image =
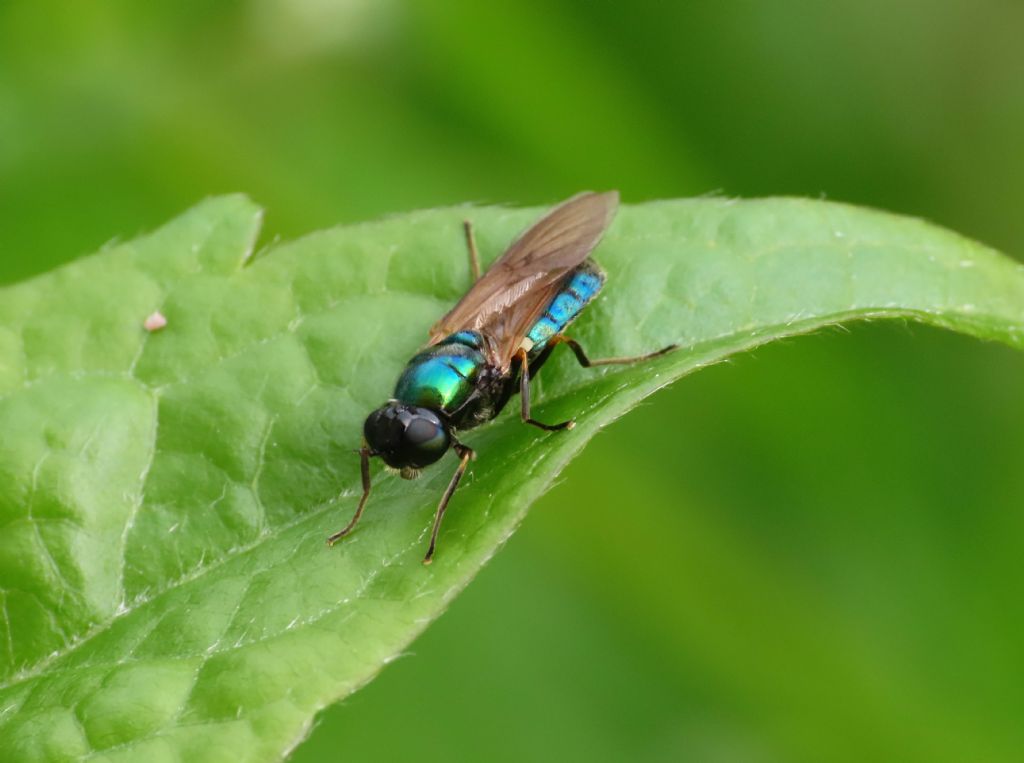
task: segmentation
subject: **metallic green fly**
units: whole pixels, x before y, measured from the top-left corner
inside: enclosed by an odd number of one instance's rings
[[[572,420],[547,425],[530,417],[530,382],[558,344],[567,344],[583,367],[635,363],[675,350],[675,344],[642,356],[590,360],[579,343],[562,333],[604,286],[605,274],[589,256],[610,223],[618,204],[618,192],[596,193],[586,192],[567,200],[523,233],[481,277],[472,227],[466,221],[465,232],[475,282],[455,307],[432,327],[426,347],[409,361],[399,378],[391,399],[368,416],[363,427],[364,440],[360,452],[363,495],[350,522],[327,540],[332,545],[353,531],[362,515],[371,490],[369,459],[376,456],[409,480],[453,448],[460,461],[438,505],[424,564],[431,563],[445,510],[475,452],[459,440],[457,434],[495,418],[515,393],[520,393],[522,422],[549,431],[571,429]]]

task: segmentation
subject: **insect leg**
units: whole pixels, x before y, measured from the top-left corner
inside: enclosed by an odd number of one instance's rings
[[[369,466],[369,459],[370,453],[368,448],[364,445],[360,450],[360,462],[363,493],[355,513],[347,525],[341,530],[330,536],[327,540],[328,545],[332,546],[338,541],[346,536],[354,529],[361,517],[366,503],[371,491],[371,484]]]
[[[473,282],[476,282],[480,277],[480,269],[478,253],[471,221],[464,219],[463,225],[470,261],[470,266]]]
[[[638,356],[618,357],[599,359],[590,359],[577,341],[560,334],[549,339],[549,347],[558,344],[566,344],[571,348],[581,366],[586,367],[591,367],[605,365],[612,365],[629,364],[653,359],[666,354],[678,348],[678,344],[672,344],[654,352]]]
[[[527,353],[522,347],[516,355],[520,362],[520,384],[521,406],[521,418],[523,422],[547,431],[554,431],[573,428],[575,423],[572,419],[552,425],[542,423],[532,418],[530,408],[530,393],[529,389],[530,377]]]
[[[457,442],[453,447],[460,458],[460,463],[452,477],[447,488],[442,496],[436,511],[428,549],[422,564],[429,565],[432,561],[440,526],[448,504],[466,469],[469,461],[475,458],[475,452],[470,448]]]

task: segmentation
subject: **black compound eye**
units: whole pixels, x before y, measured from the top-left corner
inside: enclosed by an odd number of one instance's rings
[[[389,465],[396,468],[410,467],[416,469],[430,465],[440,459],[448,449],[450,441],[447,429],[436,413],[429,409],[392,403],[370,414],[364,426],[364,435],[372,450]]]
[[[427,449],[432,449],[432,444],[446,439],[444,429],[440,424],[424,417],[415,417],[408,425],[405,431],[405,439],[408,445],[415,448],[423,447]]]
[[[408,420],[404,433],[401,454],[402,465],[417,468],[424,467],[435,462],[441,458],[449,447],[449,437],[446,429],[437,416],[427,409],[415,409],[416,413]]]

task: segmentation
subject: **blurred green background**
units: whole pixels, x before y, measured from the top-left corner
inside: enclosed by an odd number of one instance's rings
[[[911,325],[866,325],[787,342],[697,374],[663,392],[594,441],[501,553],[438,623],[366,689],[325,713],[292,760],[416,760],[1017,761],[1024,759],[1024,406],[1024,355]],[[90,3],[0,3],[0,283],[18,280],[157,225],[209,194],[243,190],[267,208],[266,241],[401,210],[467,201],[548,204],[583,188],[620,188],[626,202],[696,194],[820,196],[924,216],[1018,256],[1024,249],[1024,4],[1010,0],[811,0],[625,3],[584,0],[518,0],[506,3],[295,0]]]

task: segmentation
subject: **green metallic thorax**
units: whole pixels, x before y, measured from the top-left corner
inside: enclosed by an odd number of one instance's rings
[[[450,336],[413,357],[406,366],[398,380],[393,397],[400,402],[449,413],[459,408],[473,391],[481,371],[486,365],[480,336],[474,332],[464,331]]]

